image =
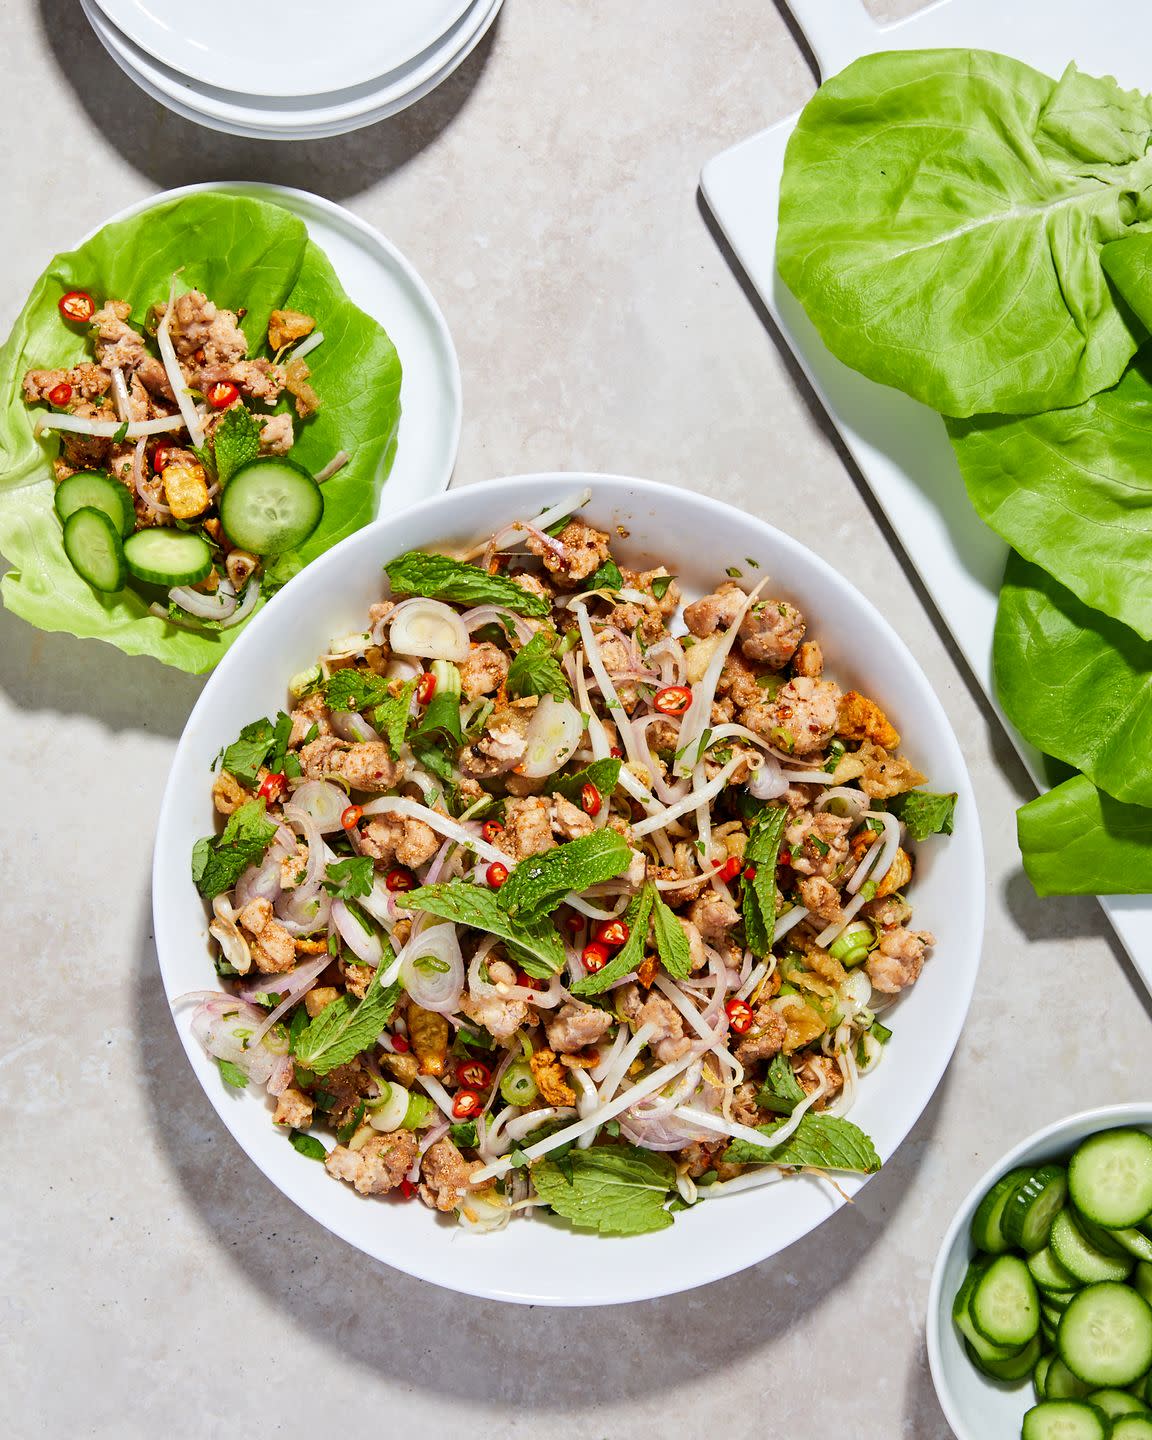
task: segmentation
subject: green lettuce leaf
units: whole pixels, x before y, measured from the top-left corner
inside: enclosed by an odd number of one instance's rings
[[[801,1118],[799,1126],[789,1139],[774,1147],[770,1139],[787,1121],[756,1127],[766,1136],[766,1145],[762,1148],[740,1139],[734,1140],[724,1152],[723,1161],[736,1164],[761,1163],[870,1174],[881,1169],[881,1161],[870,1138],[854,1123],[836,1116],[808,1112]]]
[[[504,576],[490,574],[476,566],[441,555],[420,551],[411,551],[397,557],[385,566],[392,589],[396,594],[421,596],[473,606],[494,604],[521,615],[546,619],[550,609],[549,602],[525,590]]]
[[[1025,870],[1038,895],[1075,894],[1143,894],[1152,892],[1152,809],[1115,800],[1078,775],[1033,800],[1017,812],[1017,832]]]
[[[1045,569],[1087,605],[1125,623],[1145,639],[1152,639],[1152,568],[1147,564],[1152,538],[1152,349],[1145,347],[1116,386],[1078,406],[1017,419],[998,415],[948,422],[949,432],[971,502],[981,518],[1022,556]]]
[[[1146,331],[1126,305],[1117,300],[1101,264],[1101,249],[1150,217],[1152,158],[1147,152],[1152,126],[1148,99],[1070,67],[1059,83],[1008,56],[970,50],[881,52],[859,59],[824,84],[806,107],[788,145],[781,193],[778,253],[779,271],[834,355],[876,381],[900,388],[944,414],[962,416],[983,412],[1021,414],[1078,404],[1116,382]]]
[[[596,1230],[603,1235],[634,1235],[662,1230],[675,1223],[666,1206],[675,1186],[675,1169],[667,1156],[633,1147],[612,1145],[570,1151],[562,1167],[545,1157],[531,1166],[531,1175],[537,1193],[555,1212],[579,1228]]]
[[[248,801],[231,814],[223,832],[219,837],[207,837],[197,841],[192,851],[192,877],[200,892],[208,900],[232,888],[244,870],[261,859],[276,833],[276,824],[267,819],[265,802],[262,798]]]
[[[1122,624],[1088,608],[1044,571],[1015,556],[1010,559],[1000,598],[995,631],[994,668],[998,695],[1008,719],[1038,748],[1080,770],[1089,780],[1119,800],[1152,806],[1152,645]]]
[[[61,320],[55,303],[64,291],[78,287],[96,297],[128,299],[138,325],[153,302],[165,299],[173,272],[223,307],[248,310],[242,322],[251,354],[260,354],[271,309],[286,306],[315,315],[326,341],[308,360],[323,408],[305,424],[298,424],[293,458],[315,473],[343,447],[352,460],[324,486],[325,516],[299,554],[306,563],[374,517],[380,487],[391,467],[399,418],[400,362],[383,328],[349,301],[324,254],[309,240],[303,223],[281,207],[251,198],[208,193],[185,197],[107,226],[74,251],[58,255],[39,279],[0,353],[0,372],[6,400],[0,411],[0,551],[12,565],[0,586],[6,606],[39,628],[101,639],[130,654],[146,654],[193,674],[210,670],[244,627],[198,631],[182,628],[149,613],[149,604],[164,597],[160,589],[129,587],[114,595],[99,595],[77,576],[63,552],[60,527],[52,507],[54,439],[35,440],[31,413],[20,398],[20,383],[27,368],[67,366],[92,356],[84,336]]]
[[[572,891],[580,893],[595,885],[615,878],[626,871],[631,863],[632,853],[627,841],[615,831],[606,828],[521,860],[513,869],[507,881],[498,893],[499,903],[506,913],[522,923],[532,924],[547,917],[565,895]]]

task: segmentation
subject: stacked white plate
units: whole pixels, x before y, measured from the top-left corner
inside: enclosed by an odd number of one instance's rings
[[[80,0],[88,20],[111,57],[147,94],[180,116],[217,130],[256,139],[318,139],[366,126],[399,112],[441,84],[475,49],[495,19],[503,0],[341,0],[336,4],[315,0],[278,0],[273,24],[268,7],[216,0]]]

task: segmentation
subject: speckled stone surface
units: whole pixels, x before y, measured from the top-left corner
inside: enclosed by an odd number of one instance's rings
[[[170,185],[222,176],[302,185],[343,202],[385,231],[419,266],[445,310],[463,361],[466,413],[457,484],[539,467],[603,468],[702,489],[770,518],[837,564],[892,618],[940,692],[973,769],[990,868],[985,963],[967,1028],[946,1081],[902,1150],[858,1202],[792,1250],[725,1283],[659,1302],[588,1312],[527,1311],[461,1299],[368,1262],[290,1207],[235,1148],[190,1077],[162,998],[151,935],[148,869],[157,808],[173,748],[201,683],[96,644],[40,634],[0,612],[1,850],[5,976],[0,1067],[5,1105],[0,1188],[0,1388],[5,1436],[122,1439],[305,1434],[586,1437],[835,1435],[857,1440],[947,1440],[924,1360],[923,1314],[931,1263],[951,1211],[981,1171],[1022,1134],[1073,1109],[1147,1094],[1148,1001],[1092,901],[1036,902],[1018,870],[1012,815],[1029,784],[992,715],[973,688],[793,367],[779,351],[711,233],[695,189],[698,170],[710,155],[802,104],[815,82],[793,32],[770,0],[736,0],[724,7],[674,0],[508,0],[494,34],[441,90],[396,120],[340,140],[285,146],[235,140],[180,122],[138,93],[104,55],[72,0],[0,0],[4,55],[0,323],[6,326],[48,256],[128,202]]]

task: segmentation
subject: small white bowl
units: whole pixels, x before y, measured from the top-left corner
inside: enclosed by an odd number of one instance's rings
[[[771,577],[772,591],[801,607],[835,677],[877,698],[904,737],[904,750],[936,789],[958,792],[955,834],[920,847],[914,897],[918,920],[939,939],[920,979],[896,1007],[883,1063],[862,1082],[852,1116],[871,1136],[886,1161],[918,1118],[942,1076],[964,1022],[977,971],[983,925],[984,875],[978,811],[960,749],[939,701],[910,652],[884,618],[839,572],[794,540],[754,516],[693,492],[612,475],[554,474],[510,478],[455,490],[362,529],[309,565],[260,613],[224,656],[188,721],[175,758],[161,811],[153,871],[154,932],[168,1000],[213,983],[205,908],[189,877],[193,841],[214,829],[209,774],[213,759],[245,724],[284,705],[287,679],[313,662],[331,637],[361,628],[369,603],[383,597],[383,563],[406,550],[483,536],[590,487],[589,521],[614,535],[613,548],[627,564],[666,562],[690,597],[715,586],[729,566]],[[322,1224],[368,1254],[411,1274],[474,1295],[524,1303],[585,1306],[653,1298],[718,1279],[777,1253],[822,1223],[865,1183],[862,1176],[841,1176],[842,1191],[805,1177],[703,1203],[663,1231],[628,1239],[604,1239],[542,1219],[516,1221],[494,1236],[468,1236],[422,1207],[365,1200],[295,1152],[271,1124],[267,1105],[255,1095],[228,1089],[189,1031],[190,1006],[175,1014],[181,1040],[209,1099],[244,1151],[282,1191]],[[185,1073],[172,1073],[172,1085],[192,1083]]]
[[[927,1342],[930,1367],[938,1399],[957,1440],[1017,1440],[1024,1413],[1037,1402],[1030,1378],[1017,1385],[1000,1385],[982,1375],[969,1360],[952,1319],[952,1302],[975,1251],[969,1234],[973,1215],[985,1194],[999,1178],[1013,1168],[1042,1161],[1066,1159],[1081,1141],[1097,1131],[1126,1126],[1152,1127],[1152,1103],[1129,1103],[1086,1110],[1056,1122],[1027,1137],[984,1174],[956,1212],[941,1246],[932,1276],[927,1313]]]

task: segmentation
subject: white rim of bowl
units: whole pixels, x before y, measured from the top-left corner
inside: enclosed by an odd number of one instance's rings
[[[1017,1164],[1021,1156],[1050,1140],[1054,1141],[1069,1128],[1085,1125],[1098,1125],[1101,1129],[1116,1128],[1117,1124],[1132,1123],[1147,1128],[1150,1123],[1148,1102],[1122,1102],[1072,1113],[1029,1134],[989,1168],[970,1190],[955,1212],[937,1254],[929,1289],[926,1320],[926,1342],[930,1370],[938,1401],[949,1424],[960,1440],[988,1440],[972,1431],[967,1420],[953,1406],[943,1367],[940,1318],[945,1268],[959,1235],[967,1229],[977,1205],[994,1183]]]
[[[975,963],[960,1004],[949,1016],[951,1023],[923,1099],[884,1159],[885,1165],[904,1143],[936,1093],[954,1053],[968,1013],[979,970],[983,942],[985,873],[984,850],[971,778],[958,740],[938,695],[911,650],[885,616],[846,576],[800,541],[760,517],[698,491],[682,491],[707,506],[722,508],[771,532],[776,543],[800,556],[833,586],[847,588],[854,602],[885,632],[893,649],[901,655],[921,688],[932,721],[954,752],[958,791],[972,813],[971,843],[978,872],[974,905],[965,928],[977,937]],[[662,1297],[722,1280],[780,1251],[768,1251],[733,1263],[721,1257],[706,1273],[682,1284],[645,1286],[598,1301],[556,1299],[542,1294],[527,1295],[449,1285],[419,1256],[410,1256],[403,1272],[447,1289],[501,1302],[557,1306],[617,1304]],[[469,487],[499,491],[524,485],[577,487],[613,484],[658,497],[678,488],[666,483],[614,473],[585,471],[552,471],[503,476]],[[366,1254],[344,1227],[319,1217],[286,1192],[239,1139],[218,1096],[207,1091],[191,1062],[196,1042],[171,1018],[197,1082],[241,1152],[273,1185],[316,1223]],[[174,759],[159,810],[151,878],[157,962],[164,982],[161,938],[168,928],[157,911],[157,896],[162,893],[168,857],[159,839],[169,831],[169,813],[175,803],[176,763]],[[259,615],[230,648],[210,676],[184,727],[189,729],[203,710],[214,704],[217,690],[226,685],[233,666],[242,664],[248,647],[259,642],[261,625]],[[342,548],[361,542],[366,532],[391,526],[434,507],[449,505],[456,491],[448,490],[363,527],[309,565],[337,568]],[[837,1196],[828,1212],[804,1233],[810,1234],[839,1211],[848,1200]],[[290,591],[287,585],[260,613],[267,614]],[[853,1199],[873,1177],[865,1175],[852,1193]],[[503,496],[493,496],[493,511],[506,502]],[[172,1011],[165,982],[165,999]]]

